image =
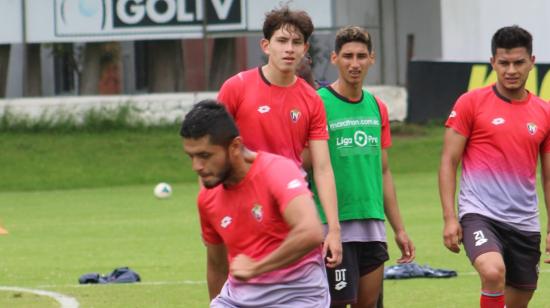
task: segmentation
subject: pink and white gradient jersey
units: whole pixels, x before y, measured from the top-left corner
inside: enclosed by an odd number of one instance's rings
[[[325,109],[321,100],[313,88],[299,77],[294,84],[287,87],[280,87],[269,83],[259,67],[238,74],[228,79],[221,88],[218,95],[218,100],[223,103],[236,122],[246,147],[254,151],[264,151],[277,154],[293,160],[299,167],[302,163],[301,154],[308,140],[328,140],[328,136]]]
[[[290,230],[283,217],[283,213],[288,203],[297,196],[311,193],[298,167],[289,159],[276,155],[259,151],[257,157],[243,180],[235,186],[229,188],[219,185],[211,189],[204,188],[199,192],[198,203],[203,239],[208,244],[225,244],[227,249],[229,262],[236,256],[242,253],[256,260],[261,259],[279,247],[287,236]],[[247,282],[270,284],[296,280],[304,274],[303,269],[306,264],[315,263],[322,272],[323,264],[320,246],[293,264],[285,268],[266,273]],[[230,276],[228,280],[236,285],[243,285]]]
[[[538,154],[550,152],[550,105],[530,93],[524,101],[510,101],[498,93],[495,86],[489,86],[465,93],[458,99],[445,125],[451,128],[468,139],[463,155],[462,166],[462,175],[458,200],[459,218],[468,213],[476,213],[511,225],[521,230],[537,232],[540,230],[538,215],[538,200],[536,192],[536,174]]]

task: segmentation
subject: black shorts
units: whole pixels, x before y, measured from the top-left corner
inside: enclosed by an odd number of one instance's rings
[[[343,259],[341,264],[335,268],[327,268],[327,273],[332,304],[336,305],[351,304],[356,303],[360,277],[368,274],[380,266],[389,259],[387,248],[387,244],[383,242],[342,242],[343,254]]]
[[[463,231],[463,245],[472,264],[478,256],[484,253],[491,252],[497,252],[501,254],[503,258],[506,270],[506,285],[519,289],[526,290],[535,290],[537,286],[540,257],[541,256],[540,247],[541,237],[539,232],[532,232],[522,231],[504,223],[496,221],[478,214],[465,214],[460,221]]]

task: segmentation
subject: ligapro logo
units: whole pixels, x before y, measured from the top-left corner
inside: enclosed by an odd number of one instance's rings
[[[337,148],[341,148],[352,147],[354,145],[358,147],[373,146],[377,146],[379,143],[379,138],[375,136],[369,135],[363,131],[359,130],[354,132],[353,137],[336,137],[336,144]]]

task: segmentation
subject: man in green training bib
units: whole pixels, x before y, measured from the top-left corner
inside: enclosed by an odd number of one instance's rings
[[[394,230],[397,244],[403,254],[397,263],[409,263],[415,258],[415,249],[404,228],[398,206],[392,177],[389,166],[387,150],[391,145],[391,138],[387,106],[363,88],[363,83],[369,68],[374,62],[374,54],[369,33],[364,29],[354,26],[339,29],[335,41],[335,49],[331,55],[331,61],[339,71],[338,79],[328,86],[318,90],[326,109],[331,161],[335,176],[338,200],[338,208],[343,248],[343,260],[341,266],[327,269],[332,302],[332,307],[343,307],[352,303],[356,307],[376,307],[379,294],[382,286],[384,263],[389,259],[384,221],[386,216]],[[318,206],[322,220],[326,222],[322,208]],[[313,185],[315,196],[317,191]]]

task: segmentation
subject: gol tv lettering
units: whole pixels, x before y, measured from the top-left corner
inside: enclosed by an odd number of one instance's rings
[[[496,82],[497,79],[496,72],[492,70],[488,73],[491,65],[481,64],[474,64],[472,67],[468,86],[468,90],[470,90],[486,86]],[[535,65],[531,71],[526,82],[526,87],[531,93],[535,93],[541,98],[545,100],[550,100],[550,70],[547,71],[542,79],[542,82],[539,83],[538,78],[538,67]]]

